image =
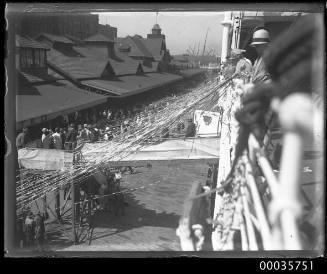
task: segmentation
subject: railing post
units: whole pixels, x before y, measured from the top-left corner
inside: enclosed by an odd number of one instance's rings
[[[303,153],[303,140],[312,134],[312,103],[309,96],[298,93],[287,96],[279,107],[279,117],[282,128],[285,133],[283,140],[283,150],[281,160],[281,169],[280,173],[278,195],[272,200],[270,215],[272,221],[276,228],[279,222],[281,231],[285,250],[301,250],[301,243],[297,223],[297,219],[302,215],[302,210],[299,198],[301,165]]]

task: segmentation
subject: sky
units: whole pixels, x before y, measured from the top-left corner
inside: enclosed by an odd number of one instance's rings
[[[207,37],[206,50],[214,50],[214,54],[219,55],[220,57],[221,45],[222,26],[221,23],[224,16],[222,12],[159,12],[157,18],[157,22],[160,26],[162,30],[162,34],[166,35],[166,45],[172,55],[187,53],[187,49],[196,47],[196,52],[200,42],[200,53],[202,54],[204,42],[207,30],[209,29]],[[146,34],[151,33],[152,26],[156,23],[156,12],[104,12],[99,14],[99,24],[108,24],[117,28],[117,37],[123,37],[138,34],[146,38]]]

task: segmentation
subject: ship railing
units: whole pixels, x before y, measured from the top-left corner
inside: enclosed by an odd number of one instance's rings
[[[265,147],[261,145],[254,135],[250,134],[248,140],[248,149],[239,157],[244,167],[240,185],[239,198],[235,204],[235,208],[240,207],[241,217],[239,228],[241,232],[241,250],[303,250],[298,223],[299,219],[302,215],[302,206],[299,200],[301,166],[304,149],[304,140],[312,135],[313,108],[311,97],[302,93],[293,93],[286,97],[275,110],[279,118],[282,132],[282,148],[280,169],[277,177],[265,153]],[[213,250],[226,250],[235,248],[235,243],[229,244],[229,248],[221,249],[221,245],[215,243],[215,219],[223,202],[222,196],[217,191],[221,186],[220,182],[226,180],[226,176],[232,168],[231,162],[233,158],[227,150],[236,146],[231,137],[237,135],[238,125],[232,122],[235,112],[232,105],[236,102],[226,97],[224,105],[224,110],[222,125],[222,131],[224,127],[226,132],[222,132],[220,143],[220,160],[217,187],[214,191],[216,196],[213,218],[213,229],[212,242]],[[178,232],[182,245],[191,248],[190,239],[187,235],[185,226],[192,231],[189,224],[180,224]],[[235,96],[238,92],[232,88],[227,97]],[[299,110],[305,114],[298,118]],[[193,250],[201,250],[201,247],[195,248],[196,242]],[[255,230],[259,232],[260,238],[256,235]],[[203,193],[198,196],[203,198]],[[185,234],[182,233],[184,226]]]

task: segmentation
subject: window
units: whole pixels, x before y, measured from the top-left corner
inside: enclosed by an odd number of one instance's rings
[[[31,68],[45,68],[46,66],[46,53],[44,49],[43,49],[22,48],[21,47],[20,54],[20,66],[22,69]]]

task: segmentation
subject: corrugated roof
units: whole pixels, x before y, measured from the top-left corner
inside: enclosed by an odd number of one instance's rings
[[[88,80],[82,81],[82,84],[112,93],[114,93],[122,97],[128,96],[143,92],[160,86],[178,81],[184,79],[181,76],[173,74],[167,73],[150,73],[140,76],[135,75],[118,77],[116,81],[112,80],[96,79],[98,80]]]
[[[25,48],[30,48],[41,49],[50,50],[50,48],[48,46],[38,42],[28,37],[24,36],[16,35],[15,39],[16,47]]]
[[[107,100],[106,96],[81,90],[71,85],[66,81],[58,81],[53,84],[49,84],[33,86],[33,88],[37,90],[38,94],[32,95],[25,94],[25,95],[16,95],[16,121],[19,122],[36,118],[46,115],[52,115],[53,119],[57,115],[90,107],[98,104],[103,103]],[[24,88],[22,85],[20,89]]]
[[[52,63],[64,71],[72,76],[77,79],[94,78],[99,78],[102,74],[108,63],[108,59],[106,58],[98,59],[100,58],[80,57],[68,57],[53,49],[52,48],[48,55],[48,61]]]
[[[113,42],[115,41],[107,37],[102,34],[99,33],[91,36],[86,39],[83,40],[86,42]]]
[[[68,44],[72,44],[73,46],[74,42],[67,38],[63,36],[59,36],[51,34],[46,33],[42,33],[38,35],[35,39],[37,40],[41,37],[43,36],[50,40],[50,41],[63,43]]]

